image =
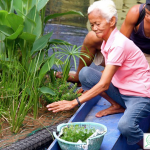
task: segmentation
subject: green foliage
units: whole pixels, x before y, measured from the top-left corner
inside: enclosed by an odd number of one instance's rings
[[[74,84],[74,85],[69,82],[63,81],[63,80],[58,78],[53,85],[50,80],[47,79],[46,83],[47,81],[46,86],[48,88],[42,87],[40,90],[43,94],[45,100],[49,103],[50,103],[62,100],[71,100],[75,99],[75,98],[80,96],[82,94],[78,94],[76,88],[77,88],[77,84]],[[44,88],[46,89],[43,89]]]
[[[62,46],[57,46],[57,45],[51,48],[56,49],[55,52],[56,57],[59,57],[57,58],[62,59],[67,56],[66,61],[70,60],[72,56],[74,62],[75,68],[76,70],[76,63],[77,65],[76,58],[76,57],[80,58],[86,66],[86,63],[84,59],[81,57],[84,56],[88,58],[90,58],[90,56],[84,53],[80,52],[80,47],[81,49],[82,45],[77,47],[77,45],[68,45],[64,43]]]
[[[87,129],[83,126],[75,125],[76,126],[71,125],[71,126],[63,128],[63,133],[60,138],[66,141],[73,142],[78,142],[80,139],[82,142],[86,142],[87,138],[88,138],[96,131],[93,127],[93,129]]]
[[[58,58],[56,57],[55,53],[50,57],[47,55],[50,48],[53,49],[52,47],[65,44],[66,45],[70,45],[69,43],[62,40],[55,39],[51,40],[52,32],[48,33],[43,36],[44,26],[50,17],[45,17],[45,8],[48,0],[0,0],[0,64],[0,106],[0,116],[4,116],[9,122],[12,128],[11,129],[12,132],[17,133],[22,125],[25,117],[29,111],[33,110],[32,111],[35,119],[38,113],[40,92],[41,93],[53,95],[51,90],[47,89],[56,83],[55,82],[54,78],[51,86],[45,87],[40,87],[43,85],[42,81],[48,71],[50,71]],[[68,59],[68,63],[66,63],[67,68],[64,69],[64,77],[66,81],[70,67],[70,59]],[[58,17],[63,15],[74,14],[82,14],[79,12],[72,11],[61,14],[52,17]],[[61,62],[59,60],[56,62]]]
[[[62,75],[63,81],[67,81],[69,74],[69,72],[71,68],[70,63],[72,57],[73,59],[73,60],[75,68],[75,70],[77,65],[76,58],[80,58],[86,66],[86,63],[84,59],[82,58],[83,56],[89,58],[91,57],[85,53],[80,52],[80,50],[81,46],[78,46],[78,47],[75,45],[71,46],[73,45],[68,45],[64,43],[63,45],[59,46],[57,46],[57,45],[51,48],[55,49],[55,54],[56,58],[58,58],[59,63],[61,59],[63,62],[64,58],[65,60],[63,64],[55,63],[58,64],[61,66],[62,71]]]
[[[35,102],[38,104],[38,103],[36,100],[38,96],[38,91],[37,93],[36,88],[32,88],[37,86],[36,78],[33,78],[33,74],[27,74],[24,70],[23,65],[22,67],[18,60],[17,62],[16,60],[9,62],[1,61],[2,72],[0,74],[0,88],[1,86],[0,95],[1,95],[0,99],[0,103],[3,110],[5,110],[5,114],[3,113],[2,113],[7,119],[11,126],[11,131],[15,133],[17,133],[22,125],[22,123],[29,110],[33,107]],[[36,108],[34,109],[34,113],[37,113]],[[34,84],[32,87],[32,83],[34,80]]]
[[[57,95],[56,94],[54,91],[47,87],[42,87],[39,89],[42,93],[47,94],[49,94],[55,96],[53,95]]]
[[[0,3],[0,9],[5,10],[7,10],[9,12],[13,11],[12,8],[12,6],[13,0],[1,0]]]

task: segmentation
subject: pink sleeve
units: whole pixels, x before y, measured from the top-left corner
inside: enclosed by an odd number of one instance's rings
[[[108,58],[106,64],[117,65],[118,66],[122,66],[123,63],[125,59],[125,56],[123,48],[119,47],[115,47],[117,48],[109,49],[108,54]]]

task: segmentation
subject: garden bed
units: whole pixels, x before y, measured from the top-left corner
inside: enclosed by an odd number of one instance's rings
[[[23,125],[20,129],[19,133],[18,134],[14,134],[11,132],[10,131],[9,126],[6,121],[1,120],[4,122],[1,125],[2,131],[0,134],[0,149],[27,149],[36,149],[40,146],[48,142],[49,142],[49,145],[53,140],[53,139],[51,135],[52,131],[57,129],[56,128],[57,124],[64,122],[68,122],[68,121],[73,114],[75,113],[78,108],[76,107],[70,111],[65,111],[57,113],[54,113],[47,111],[47,108],[42,108],[39,110],[39,114],[37,118],[38,119],[33,119],[32,114],[28,114],[25,118]]]

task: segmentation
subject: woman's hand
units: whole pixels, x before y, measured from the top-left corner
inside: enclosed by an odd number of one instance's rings
[[[76,101],[70,101],[62,100],[64,101],[55,102],[51,104],[49,104],[45,107],[47,107],[49,111],[56,112],[64,111],[65,110],[69,110],[73,108],[77,105]]]
[[[81,85],[80,81],[79,83],[78,73],[77,73],[74,71],[70,71],[69,74],[69,76],[67,80],[68,82],[77,83],[77,86],[80,87]],[[56,78],[62,78],[62,72],[56,72],[55,76],[56,74]]]
[[[56,72],[55,74],[56,78],[62,78],[62,72]]]

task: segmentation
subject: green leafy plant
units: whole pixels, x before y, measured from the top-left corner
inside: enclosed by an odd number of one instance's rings
[[[73,142],[78,142],[80,139],[82,142],[86,142],[87,138],[89,138],[96,130],[94,128],[90,129],[86,129],[84,126],[74,125],[76,126],[71,125],[67,127],[64,127],[63,130],[63,134],[59,137],[62,139],[66,141]]]
[[[4,118],[10,123],[12,132],[17,133],[22,125],[22,123],[24,119],[28,112],[34,104],[34,101],[33,96],[36,96],[35,91],[35,89],[32,89],[31,82],[32,81],[30,78],[34,79],[31,77],[33,76],[23,76],[26,74],[20,69],[24,69],[19,66],[18,61],[12,61],[14,62],[10,62],[1,64],[2,68],[2,71],[0,75],[0,88],[1,86],[0,95],[1,95],[0,99],[2,108],[5,110],[5,113],[3,113]]]
[[[69,72],[71,68],[70,62],[72,57],[73,59],[75,70],[77,65],[76,58],[80,58],[84,63],[86,66],[86,64],[82,56],[86,57],[90,59],[90,57],[88,54],[80,52],[80,50],[81,46],[77,47],[76,45],[68,45],[65,43],[64,43],[60,46],[54,45],[52,48],[54,53],[52,54],[55,55],[55,60],[53,60],[53,63],[57,65],[58,67],[61,66],[62,74],[62,78],[60,79],[55,79],[54,70],[51,70],[50,73],[50,80],[46,82],[50,82],[49,83],[48,85],[45,85],[40,88],[41,94],[42,92],[44,96],[49,103],[61,100],[72,100],[81,95],[82,94],[77,94],[77,91],[75,91],[77,84],[75,84],[71,89],[70,86],[71,83],[68,83],[67,80],[69,76]],[[44,67],[43,72],[46,71],[46,67],[47,69],[50,65],[48,66],[47,64],[47,67],[42,66]],[[66,59],[65,60],[65,61],[62,60]]]
[[[62,77],[63,81],[67,81],[69,74],[69,72],[71,68],[70,63],[71,59],[73,59],[74,65],[76,70],[77,66],[77,62],[76,59],[79,58],[82,60],[85,65],[86,65],[86,63],[84,59],[82,58],[83,56],[88,58],[91,59],[91,58],[88,54],[81,52],[80,53],[80,49],[82,45],[80,46],[72,45],[74,46],[70,45],[66,45],[65,43],[61,46],[55,46],[51,48],[55,49],[55,53],[54,51],[56,58],[58,58],[58,60],[56,64],[59,64],[61,66],[62,72]],[[64,59],[65,59],[64,63],[61,63]],[[61,59],[62,61],[60,61]]]
[[[71,100],[75,99],[75,98],[80,96],[82,94],[78,94],[77,91],[77,84],[73,84],[62,80],[63,79],[57,79],[55,83],[54,84],[50,83],[49,81],[46,82],[49,82],[46,86],[44,88],[44,85],[41,89],[40,87],[40,90],[43,94],[45,100],[49,103],[50,103],[62,100]]]

